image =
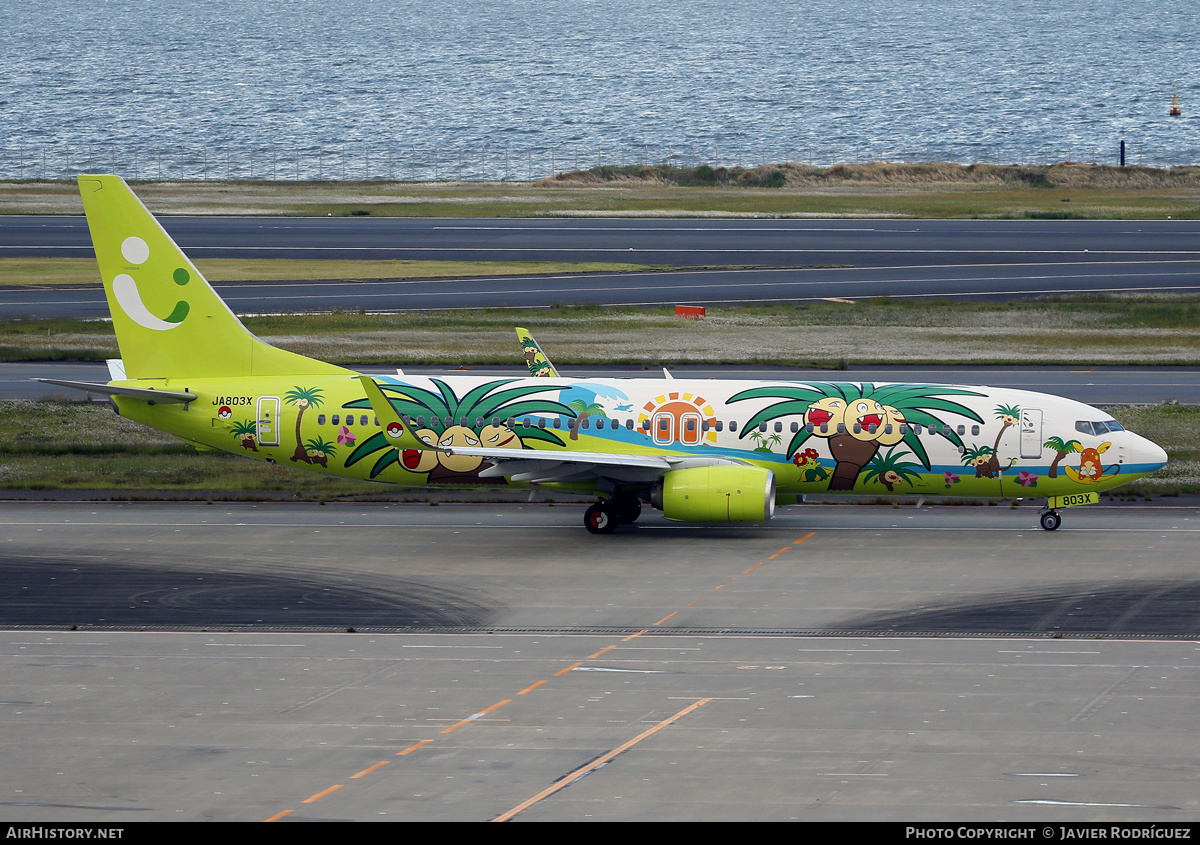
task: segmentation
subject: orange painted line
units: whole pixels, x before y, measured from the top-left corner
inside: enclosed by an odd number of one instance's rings
[[[389,764],[389,761],[381,761],[351,776],[351,779],[356,779],[361,778]]]
[[[511,702],[511,698],[497,703],[481,711],[461,720],[455,724],[440,731],[441,734],[448,734],[467,724],[480,718],[490,713]]]
[[[736,578],[732,578],[727,581],[721,584],[714,588],[716,590],[722,589],[725,586],[731,584],[733,580],[736,580]]]
[[[748,569],[743,571],[742,575],[748,574],[752,572],[756,569],[764,565],[766,561],[762,561]]]
[[[713,700],[709,698],[697,700],[679,712],[657,724],[631,740],[599,757],[571,773],[541,792],[519,805],[491,820],[495,822],[508,821],[523,811],[606,764],[622,753]]]
[[[702,595],[685,605],[685,607],[693,607],[704,599],[706,595]]]
[[[308,804],[313,803],[330,794],[344,787],[342,784],[337,784],[326,789],[302,801],[301,803]]]
[[[561,676],[566,674],[573,670],[573,669],[583,665],[582,662],[580,662],[571,665],[555,673],[555,676]]]
[[[548,682],[547,680],[541,680],[534,683],[523,689],[516,694],[520,695],[524,695],[540,687]]]
[[[767,560],[772,560],[776,558],[784,553],[788,551],[792,548],[790,545],[789,547],[785,547],[774,554],[769,556]]]
[[[278,820],[292,813],[294,811],[289,809],[289,810],[282,811],[264,820],[264,822],[273,822]]]
[[[588,656],[589,659],[593,659],[599,657],[608,652],[616,648],[617,644],[612,645],[608,646],[601,650],[596,652],[593,654]]]
[[[397,752],[396,756],[404,756],[434,741],[433,739],[426,739],[416,743],[401,751]]]
[[[809,539],[815,536],[815,532],[810,532],[794,542],[794,546],[804,542]]]
[[[654,624],[657,626],[662,624],[674,616],[678,614],[677,610],[676,612],[671,613],[664,617]]]
[[[622,642],[627,642],[632,640],[646,633],[646,629],[633,634],[623,639]]]

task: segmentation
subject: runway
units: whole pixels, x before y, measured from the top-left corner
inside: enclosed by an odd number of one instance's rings
[[[1135,821],[1170,825],[1197,818],[1194,704],[1200,685],[1200,578],[1194,561],[1200,511],[1194,500],[1071,508],[1057,533],[1036,529],[1037,507],[797,506],[765,526],[677,526],[648,513],[638,525],[601,538],[583,532],[577,507],[533,505],[6,503],[0,512],[6,575],[0,601],[8,821],[259,820],[648,820]]]
[[[676,378],[706,378],[766,380],[842,380],[860,382],[911,382],[941,384],[991,385],[1054,394],[1090,404],[1155,404],[1172,401],[1200,405],[1200,371],[1192,367],[1084,367],[854,366],[844,371],[739,365],[681,365],[670,370]],[[103,363],[79,362],[0,363],[0,401],[54,399],[78,400],[84,396],[79,390],[33,381],[37,378],[107,383],[109,371]],[[581,378],[644,377],[647,373],[638,365],[571,366],[570,375]],[[514,367],[471,366],[471,374],[507,377],[524,375]],[[446,374],[446,366],[404,366],[405,372],[413,375]],[[357,372],[391,374],[395,368],[373,365],[355,366]]]
[[[161,222],[191,258],[361,258],[459,260],[599,261],[671,266],[680,269],[663,272],[357,282],[219,284],[222,299],[238,314],[346,310],[382,311],[490,307],[548,308],[556,304],[640,305],[686,303],[705,304],[886,297],[998,300],[1043,296],[1125,292],[1185,294],[1200,290],[1200,225],[1197,221],[623,220],[493,220],[398,218],[164,218]],[[92,250],[83,218],[0,216],[0,257],[91,256]],[[0,289],[0,310],[12,318],[106,317],[108,311],[101,289]]]

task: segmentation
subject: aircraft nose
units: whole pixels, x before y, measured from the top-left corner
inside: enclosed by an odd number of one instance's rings
[[[1148,465],[1145,471],[1152,472],[1162,468],[1168,462],[1168,457],[1164,449],[1153,442],[1139,435],[1134,435],[1133,452],[1137,464]]]

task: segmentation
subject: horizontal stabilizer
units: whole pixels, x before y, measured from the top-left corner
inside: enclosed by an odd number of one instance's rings
[[[148,401],[152,403],[188,403],[196,400],[197,395],[189,392],[161,390],[146,388],[127,387],[114,385],[42,378],[38,378],[34,381],[52,384],[94,393],[128,396]]]

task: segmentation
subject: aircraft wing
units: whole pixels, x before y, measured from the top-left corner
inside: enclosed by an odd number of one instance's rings
[[[744,462],[720,456],[655,455],[585,452],[531,449],[485,449],[476,447],[464,448],[455,447],[446,451],[451,454],[481,457],[494,465],[480,472],[480,478],[504,477],[517,482],[537,482],[542,483],[580,481],[601,478],[624,483],[648,483],[675,469],[726,464],[740,464]]]

